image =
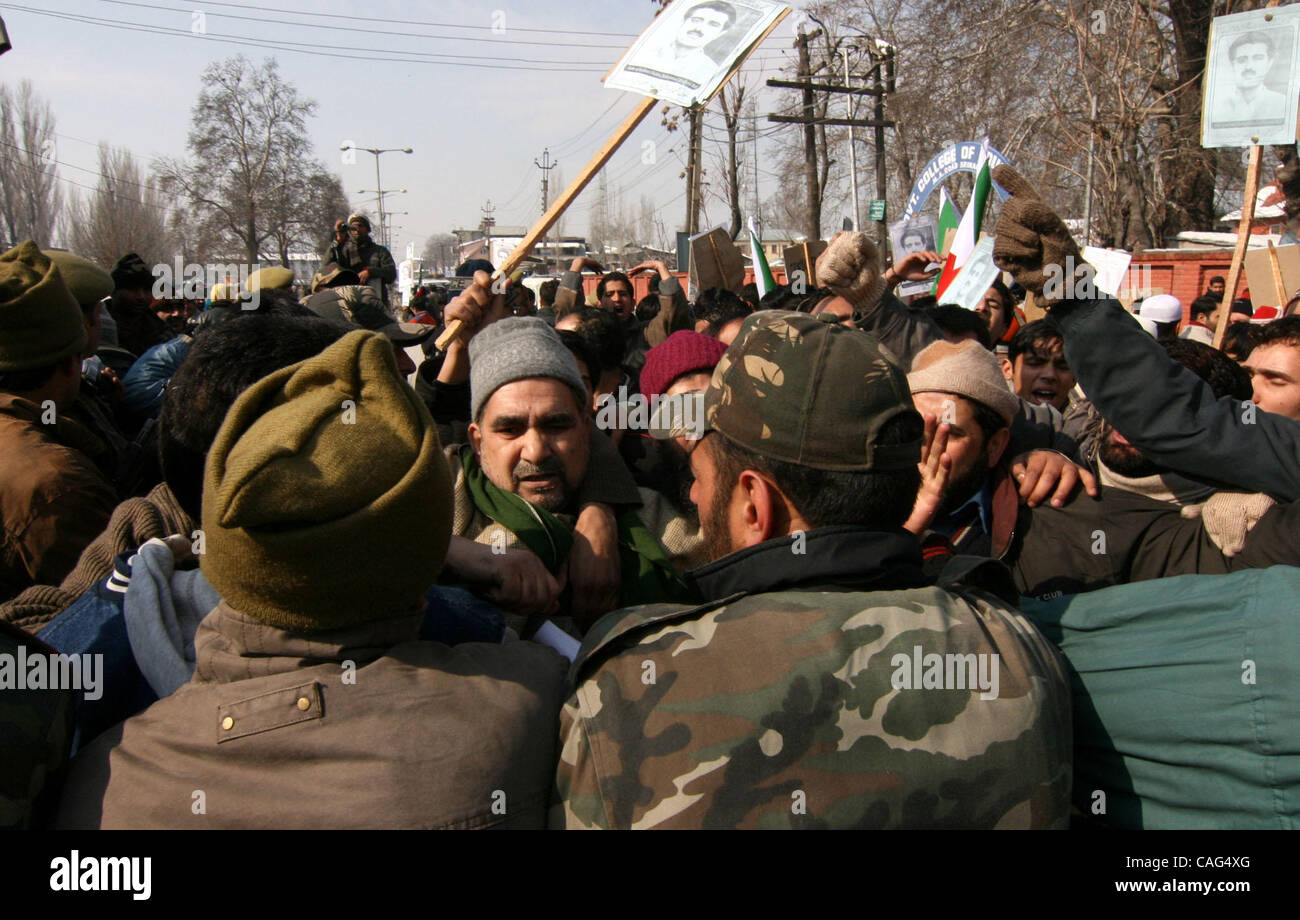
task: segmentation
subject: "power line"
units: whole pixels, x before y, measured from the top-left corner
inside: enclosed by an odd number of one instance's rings
[[[343,26],[241,15],[216,11],[212,16],[264,24],[279,24],[307,28],[418,39],[429,39],[462,42],[483,42],[495,44],[530,45],[554,47],[591,48],[607,50],[624,48],[622,44],[569,42],[556,40],[537,41],[452,35],[439,35],[391,30],[364,28],[356,25]],[[190,15],[196,11],[187,8],[166,6],[129,0],[99,0],[104,3],[179,13]],[[396,20],[383,20],[389,22],[399,22]],[[226,5],[209,3],[204,5]],[[310,14],[317,17],[324,14]],[[299,13],[293,15],[308,15]]]
[[[510,27],[515,31],[555,34],[580,34],[616,37],[635,37],[637,33],[604,32],[592,30],[554,29],[540,28]],[[396,24],[417,25],[444,28],[457,28],[484,31],[494,31],[493,26],[481,26],[421,20],[388,19],[388,22]],[[254,4],[239,4],[227,2],[207,2],[207,5],[265,12],[300,14],[300,11],[270,7]],[[321,18],[328,18],[353,20],[355,16],[343,14],[312,13]]]
[[[0,146],[11,148],[29,156],[33,156],[64,167],[88,173],[113,183],[124,183],[148,190],[154,189],[157,187],[110,176],[89,168],[77,166],[54,158],[32,153],[23,147],[0,140]]]
[[[416,52],[393,52],[380,49],[361,49],[381,51],[386,57],[337,53],[324,50],[313,44],[228,37],[211,33],[197,34],[185,30],[151,26],[139,23],[125,24],[93,17],[47,11],[1,2],[0,8],[17,10],[48,17],[121,30],[177,37],[186,37],[222,43],[341,59],[404,64],[425,64],[503,70],[526,71],[537,73],[595,73],[604,71],[603,66],[591,67],[546,67],[480,64],[406,57],[402,58],[391,56],[397,54],[411,55]],[[287,47],[291,44],[307,45],[311,48]],[[467,57],[455,55],[439,55],[443,57]]]

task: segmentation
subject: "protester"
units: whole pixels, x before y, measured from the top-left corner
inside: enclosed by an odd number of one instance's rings
[[[754,312],[739,296],[723,288],[710,288],[703,291],[695,305],[695,331],[719,340],[725,345],[730,345],[735,338],[745,318]]]
[[[1179,325],[1183,317],[1183,307],[1180,299],[1168,294],[1156,294],[1142,300],[1138,315],[1141,318],[1155,323],[1155,337],[1159,341],[1176,337]]]
[[[576,333],[585,341],[600,368],[599,376],[595,379],[592,400],[593,412],[607,398],[618,398],[620,387],[625,393],[637,390],[622,364],[625,353],[624,323],[614,312],[595,307],[583,307],[562,316],[555,324],[555,329]]]
[[[1093,405],[1148,458],[1178,472],[1251,492],[1263,492],[1290,502],[1300,497],[1300,425],[1293,419],[1269,411],[1250,411],[1234,398],[1216,400],[1210,387],[1189,370],[1172,365],[1162,348],[1127,316],[1117,301],[1107,298],[1095,300],[1065,300],[1053,304],[1048,320],[1061,332],[1070,366]],[[1032,186],[1009,166],[997,166],[995,180],[1011,194],[999,216],[993,260],[1027,289],[1039,294],[1046,279],[1044,265],[1063,265],[1079,251],[1063,221],[1046,207]]]
[[[666,342],[650,350],[641,376],[642,394],[654,409],[648,422],[662,434],[665,430],[680,431],[671,437],[637,438],[642,443],[650,445],[643,463],[633,470],[640,484],[643,503],[641,515],[680,568],[691,569],[708,561],[700,528],[699,511],[690,496],[694,481],[688,457],[700,432],[690,430],[687,399],[690,394],[701,394],[707,389],[713,370],[727,347],[721,341],[687,330],[674,332]]]
[[[946,537],[956,553],[1002,558],[1007,553],[1014,535],[1019,505],[1017,485],[1004,458],[1010,439],[1010,425],[1019,408],[1019,400],[1003,386],[993,354],[974,341],[955,343],[941,342],[929,346],[916,357],[907,379],[915,409],[941,427],[927,453],[947,454],[951,464],[941,506],[929,529]]]
[[[1021,327],[1012,339],[1006,356],[1001,359],[1002,372],[1016,395],[1027,402],[1041,406],[1050,406],[1063,414],[1072,402],[1071,391],[1076,383],[1064,354],[1061,339],[1044,320],[1040,320]]]
[[[137,357],[151,346],[160,344],[172,338],[172,333],[151,308],[155,281],[153,273],[137,253],[127,253],[112,266],[111,276],[115,286],[109,307],[109,311],[117,327],[119,344]]]
[[[469,382],[468,443],[449,446],[445,451],[452,470],[455,511],[447,574],[516,615],[530,618],[518,626],[535,629],[543,617],[564,610],[582,627],[621,603],[671,600],[682,594],[674,569],[660,544],[635,514],[642,498],[610,443],[594,427],[586,389],[572,356],[552,329],[536,317],[505,317],[505,295],[492,293],[489,275],[479,272],[474,285],[447,307],[448,318],[462,320],[465,332],[449,350],[438,384]]]
[[[349,232],[347,220],[339,219],[334,222],[331,243],[322,261],[322,265],[348,265],[346,253],[349,240]]]
[[[1285,317],[1261,327],[1253,337],[1253,346],[1242,364],[1250,376],[1253,387],[1252,401],[1265,412],[1276,413],[1300,422],[1300,317]]]
[[[538,292],[539,308],[537,315],[550,325],[554,326],[557,318],[555,304],[558,289],[560,284],[559,279],[551,278],[541,284]]]
[[[373,241],[370,236],[371,230],[370,221],[364,215],[354,214],[347,219],[351,238],[345,250],[345,260],[338,263],[356,272],[362,285],[370,286],[382,304],[388,305],[388,286],[397,281],[396,265],[389,250]]]
[[[710,430],[691,453],[696,499],[713,563],[692,573],[706,605],[644,608],[613,613],[598,623],[574,665],[575,692],[562,712],[553,826],[630,828],[821,827],[1066,827],[1070,784],[1068,682],[1057,654],[1020,614],[993,593],[969,590],[996,570],[976,565],[928,584],[915,538],[901,529],[917,489],[921,421],[910,405],[902,373],[870,337],[796,313],[763,311],[752,316],[715,370],[706,398]],[[912,656],[948,654],[999,661],[1000,692],[980,692],[972,673],[941,691],[942,681],[913,686]],[[841,379],[864,381],[846,390]]]
[[[1192,301],[1189,307],[1189,322],[1178,334],[1179,338],[1191,340],[1206,345],[1213,345],[1214,329],[1217,324],[1214,319],[1221,307],[1221,299],[1217,299],[1210,295],[1205,295]]]
[[[58,582],[73,568],[79,555],[101,530],[118,502],[117,492],[95,462],[110,449],[91,431],[65,414],[77,400],[81,383],[81,358],[88,337],[82,310],[56,265],[29,240],[0,256],[0,515],[3,519],[4,541],[0,559],[0,600],[9,600],[29,585]]]
[[[1229,325],[1224,334],[1222,349],[1226,354],[1239,364],[1243,363],[1248,357],[1255,344],[1260,327],[1247,321],[1245,322],[1235,322]]]
[[[623,324],[625,341],[623,358],[620,363],[628,374],[635,376],[643,365],[645,352],[650,348],[662,343],[672,332],[690,327],[690,315],[679,283],[663,262],[655,261],[636,265],[626,274],[611,272],[600,279],[595,292],[599,307],[617,315]],[[568,272],[564,274],[556,291],[554,305],[557,321],[579,308],[578,299],[582,291],[581,272],[585,269],[603,272],[599,262],[580,256],[574,259]],[[656,271],[660,311],[650,320],[643,322],[633,315],[635,304],[631,277],[643,271]]]
[[[415,374],[417,367],[405,350],[407,346],[419,345],[429,339],[436,330],[430,325],[396,322],[380,297],[371,286],[348,283],[356,274],[334,266],[327,272],[318,276],[313,286],[319,288],[303,301],[303,306],[313,314],[322,318],[382,333],[394,346],[398,368],[403,375]]]
[[[199,626],[195,679],[180,690],[96,740],[73,761],[56,822],[61,827],[229,828],[538,826],[542,822],[552,760],[554,722],[564,684],[564,659],[533,643],[449,646],[417,640],[425,591],[436,577],[447,547],[452,509],[448,474],[429,414],[398,375],[389,343],[375,332],[353,331],[317,356],[264,378],[237,398],[221,426],[204,475],[202,571],[224,600]],[[319,552],[323,541],[348,545],[351,565]],[[207,808],[192,809],[194,789],[203,789]],[[504,795],[511,807],[493,810],[493,795]],[[424,714],[415,725],[403,713],[419,709]],[[382,763],[386,782],[368,780]]]
[[[935,323],[943,332],[946,339],[951,342],[958,342],[969,339],[977,342],[988,351],[992,352],[993,344],[990,335],[988,322],[979,313],[954,304],[943,304],[930,309],[930,315]]]
[[[77,398],[65,414],[87,428],[106,445],[107,450],[98,460],[99,468],[113,483],[120,494],[133,494],[151,475],[140,461],[139,450],[128,441],[116,418],[115,405],[122,398],[124,386],[115,371],[96,358],[101,347],[104,311],[101,303],[111,295],[114,286],[111,276],[97,265],[70,252],[48,250],[43,252],[59,269],[60,274],[80,306],[86,331],[86,341],[82,351],[82,377]]]

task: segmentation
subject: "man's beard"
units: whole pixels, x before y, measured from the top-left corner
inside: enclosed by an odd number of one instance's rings
[[[543,493],[531,493],[536,496],[530,500],[531,504],[553,513],[563,512],[570,503],[572,489],[566,478],[563,463],[559,457],[550,456],[539,465],[522,459],[512,471],[512,491],[521,497],[520,490],[522,477],[555,474],[558,478],[558,487]]]
[[[1157,475],[1164,472],[1164,468],[1150,460],[1136,448],[1131,445],[1116,444],[1112,439],[1113,429],[1107,424],[1101,432],[1101,444],[1098,455],[1101,462],[1114,473],[1129,478],[1139,478]]]
[[[989,474],[988,453],[987,446],[984,446],[970,469],[949,483],[939,512],[941,516],[949,515],[964,504],[982,488]]]
[[[701,530],[707,559],[711,562],[729,555],[733,550],[730,537],[729,520],[730,507],[729,494],[718,490],[712,497],[708,507],[700,509]]]

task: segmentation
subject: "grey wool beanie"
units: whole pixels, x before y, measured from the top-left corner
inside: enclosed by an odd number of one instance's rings
[[[476,334],[469,344],[470,369],[471,419],[477,423],[484,406],[493,393],[503,385],[519,380],[538,377],[549,377],[568,384],[578,395],[587,393],[575,360],[562,342],[557,332],[542,319],[535,317],[509,317],[491,324]],[[579,404],[587,402],[584,394]]]

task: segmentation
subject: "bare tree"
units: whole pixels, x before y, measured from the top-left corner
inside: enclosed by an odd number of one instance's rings
[[[193,111],[188,160],[161,159],[155,167],[167,191],[185,199],[195,229],[188,235],[242,251],[249,264],[261,261],[261,254],[269,249],[284,261],[289,243],[299,237],[307,219],[317,219],[297,196],[311,190],[314,176],[325,174],[324,165],[312,159],[306,141],[306,118],[315,113],[315,102],[301,98],[295,88],[281,79],[275,59],[268,58],[259,69],[241,56],[208,66],[201,77],[203,85]]]
[[[728,86],[723,87],[718,97],[718,106],[722,114],[726,131],[725,156],[721,172],[730,214],[729,235],[734,239],[741,233],[743,225],[741,202],[741,158],[739,154],[739,133],[746,88],[736,77]]]
[[[426,239],[422,252],[422,258],[431,270],[435,267],[442,270],[454,269],[458,257],[457,240],[453,234],[447,233],[434,233]]]
[[[82,198],[70,197],[64,218],[64,236],[73,251],[98,264],[109,266],[125,253],[136,252],[148,263],[169,262],[178,253],[167,231],[165,202],[156,180],[144,174],[128,150],[101,144],[98,150],[99,181],[96,189]]]
[[[31,238],[42,246],[51,246],[62,203],[55,160],[55,122],[51,106],[37,96],[30,81],[23,80],[15,90],[0,84],[0,228],[11,244]]]

